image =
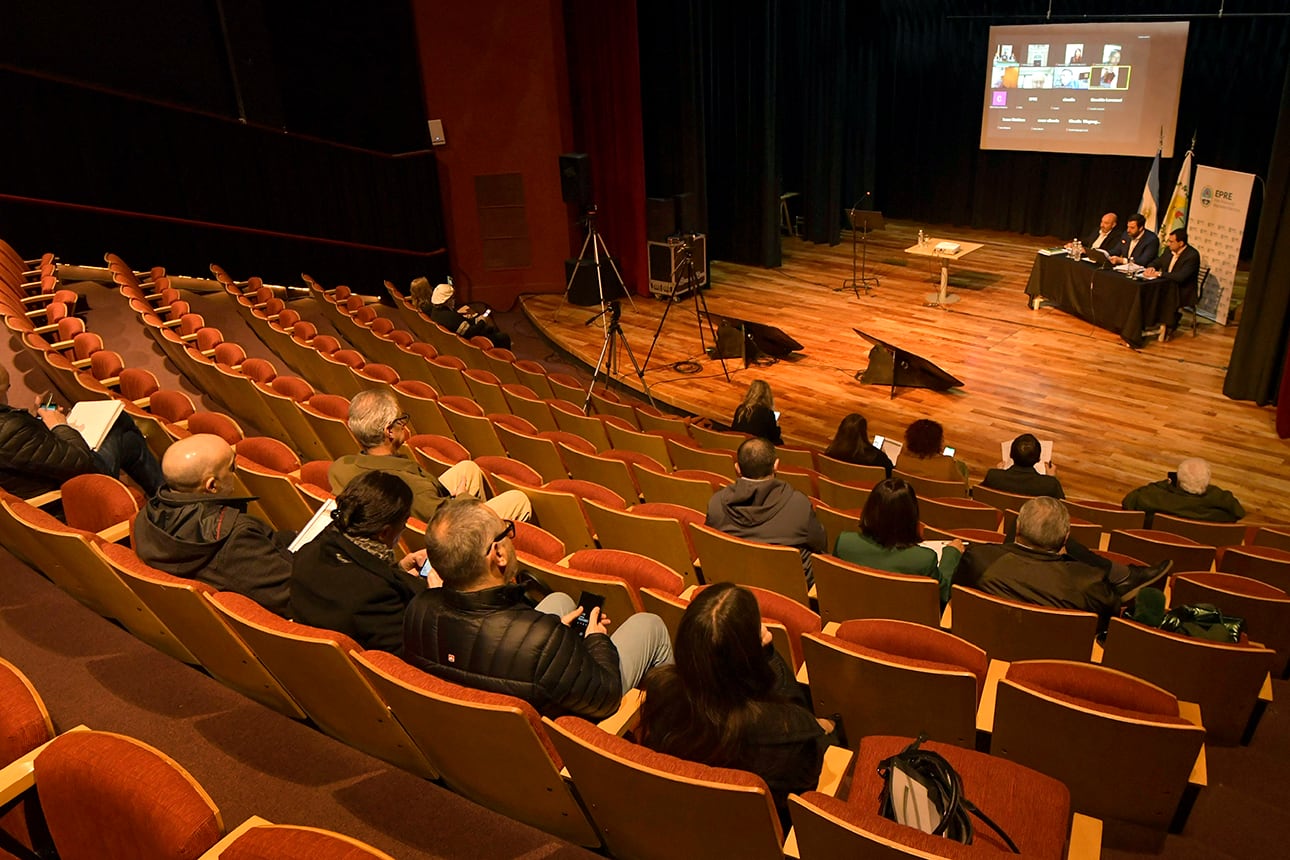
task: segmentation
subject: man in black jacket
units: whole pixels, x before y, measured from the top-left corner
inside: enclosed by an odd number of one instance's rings
[[[450,284],[443,283],[436,286],[433,290],[429,315],[434,322],[466,339],[476,336],[483,336],[492,342],[493,346],[510,349],[511,339],[509,335],[501,331],[491,319],[491,310],[479,313],[468,306],[456,307],[455,296],[455,288]]]
[[[750,438],[741,444],[736,455],[737,481],[717,491],[709,501],[705,524],[733,536],[762,543],[795,547],[801,552],[803,569],[808,585],[813,584],[810,561],[811,553],[828,551],[826,534],[807,497],[787,483],[774,476],[778,464],[774,444],[763,438]]]
[[[294,532],[276,532],[245,511],[252,498],[233,495],[235,452],[222,438],[208,434],[198,434],[173,443],[161,461],[166,484],[135,517],[134,549],[145,563],[175,576],[198,580],[218,589],[240,593],[280,616],[287,614],[292,558],[287,548],[294,537]]]
[[[97,473],[118,477],[123,469],[149,496],[163,484],[161,468],[142,435],[128,415],[122,413],[97,451],[91,449],[79,432],[68,424],[66,417],[58,407],[37,407],[38,419],[28,411],[7,406],[10,378],[7,370],[0,365],[0,486],[11,493],[28,498],[59,488],[63,482],[78,475]]]
[[[1177,285],[1179,298],[1178,308],[1194,306],[1197,299],[1198,279],[1201,263],[1199,252],[1189,244],[1187,231],[1181,227],[1169,232],[1166,238],[1166,249],[1155,262],[1142,273],[1146,279],[1158,279]],[[1181,311],[1176,309],[1172,323],[1168,325],[1168,338],[1172,336],[1178,325]]]
[[[427,527],[427,556],[444,586],[421,593],[409,603],[404,619],[404,656],[411,664],[454,683],[522,698],[547,717],[571,714],[591,720],[602,720],[617,711],[624,691],[636,686],[649,669],[672,661],[671,646],[665,626],[657,616],[640,612],[621,624],[611,639],[605,630],[610,621],[593,608],[584,636],[570,626],[580,613],[570,597],[556,592],[534,608],[524,598],[523,588],[515,584],[514,523],[505,521],[478,499],[460,496],[442,504]]]
[[[1035,467],[1040,461],[1042,453],[1041,443],[1033,434],[1025,433],[1016,437],[1011,444],[1010,453],[1012,464],[1009,468],[995,468],[988,470],[981,484],[988,488],[1012,494],[1027,496],[1048,496],[1059,499],[1064,499],[1064,492],[1059,480],[1052,474],[1055,470],[1051,462],[1046,463],[1046,474],[1040,474]]]

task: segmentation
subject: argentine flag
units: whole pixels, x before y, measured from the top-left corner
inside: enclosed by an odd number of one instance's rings
[[[1156,190],[1159,186],[1159,171],[1161,151],[1158,149],[1145,184],[1142,197],[1138,210],[1146,219],[1145,228],[1155,233],[1158,219],[1158,196]]]

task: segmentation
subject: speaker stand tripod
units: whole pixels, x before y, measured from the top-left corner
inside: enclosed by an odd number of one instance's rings
[[[681,284],[690,284],[693,288],[694,307],[702,352],[708,354],[704,331],[704,320],[713,343],[712,352],[720,361],[726,381],[730,382],[730,375],[725,359],[718,346],[717,333],[707,309],[706,301],[697,282],[697,276],[694,264],[692,242],[686,239],[682,245],[679,258],[671,273],[672,293],[661,317],[645,361],[647,367],[671,308],[677,302],[676,295],[681,289]]]
[[[597,226],[597,206],[593,204],[587,207],[582,220],[588,232],[567,283],[562,304],[557,309],[552,321],[558,321],[560,313],[569,302],[569,296],[581,266],[589,263],[595,270],[600,303],[603,309],[607,300],[621,298],[617,295],[607,296],[601,267],[602,259],[609,264],[615,278],[610,286],[612,292],[617,287],[617,291],[626,297],[635,311],[635,304],[630,294]]]

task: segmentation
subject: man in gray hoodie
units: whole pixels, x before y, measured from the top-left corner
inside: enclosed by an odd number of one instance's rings
[[[787,483],[774,477],[778,462],[774,445],[766,439],[750,438],[741,444],[736,455],[736,466],[739,477],[734,483],[716,492],[708,504],[706,525],[740,538],[769,544],[795,547],[801,552],[803,569],[809,588],[813,583],[810,561],[811,553],[827,551],[827,540],[824,528],[817,518],[807,497]]]

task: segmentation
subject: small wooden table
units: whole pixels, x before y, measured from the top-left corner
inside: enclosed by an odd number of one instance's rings
[[[925,305],[946,307],[960,300],[960,295],[948,293],[948,277],[950,261],[957,260],[985,246],[981,243],[965,242],[953,242],[959,246],[957,252],[949,253],[935,250],[940,242],[954,241],[940,238],[927,238],[922,245],[916,244],[905,249],[905,253],[913,255],[939,259],[941,264],[941,272],[939,292],[925,294]]]

